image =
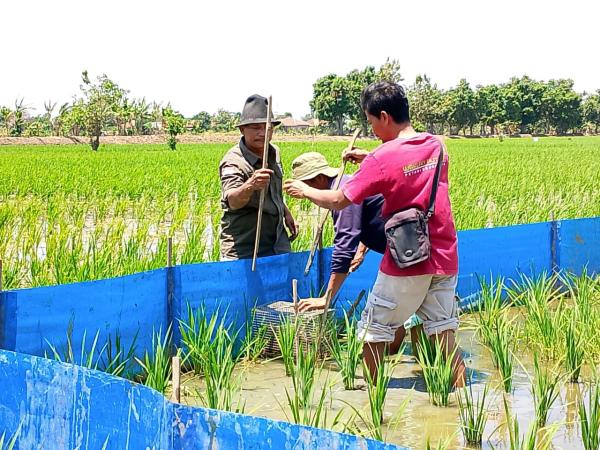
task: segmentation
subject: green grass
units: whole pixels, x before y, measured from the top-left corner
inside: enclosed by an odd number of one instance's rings
[[[91,152],[86,145],[52,146],[6,146],[0,148],[0,254],[4,264],[4,280],[6,289],[106,278],[161,267],[166,264],[166,240],[169,235],[174,237],[174,255],[176,263],[198,262],[218,259],[219,245],[210,245],[208,235],[216,237],[221,213],[218,163],[229,144],[181,144],[174,153],[162,145],[106,145],[98,152]],[[548,220],[551,211],[558,219],[597,215],[600,211],[600,161],[595,156],[600,137],[576,138],[542,138],[536,144],[529,139],[508,139],[501,142],[495,139],[449,140],[447,144],[452,161],[450,177],[454,216],[459,230]],[[289,175],[291,160],[303,152],[315,150],[323,153],[336,168],[345,142],[286,142],[280,144],[285,172]],[[295,250],[307,248],[311,243],[312,228],[306,224],[306,216],[314,211],[309,202],[287,199],[293,214],[301,220],[300,236],[293,246]],[[331,244],[332,228],[329,220],[324,232],[325,245]],[[359,141],[359,147],[375,148],[377,141]]]
[[[546,425],[549,412],[555,402],[558,398],[560,393],[560,388],[563,378],[555,369],[541,366],[538,361],[538,357],[534,353],[534,377],[531,381],[531,391],[533,398],[535,409],[535,415],[537,423],[540,428]]]
[[[274,334],[279,347],[287,376],[292,376],[294,369],[294,360],[295,346],[297,345],[298,323],[297,317],[295,319],[288,315],[274,330]]]

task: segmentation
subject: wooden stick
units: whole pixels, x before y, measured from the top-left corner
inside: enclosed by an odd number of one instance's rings
[[[321,344],[322,339],[327,321],[329,310],[330,303],[332,298],[331,291],[328,290],[326,296],[326,300],[324,309],[321,317],[320,324],[317,337],[316,344],[317,349],[319,349]]]
[[[347,313],[348,320],[351,320],[352,314],[353,316],[354,311],[364,296],[366,292],[365,289],[361,290],[358,296],[351,306]],[[341,324],[337,331],[338,335],[342,332],[345,326],[345,324]]]
[[[255,242],[252,265],[252,271],[255,271],[257,255],[259,247],[262,222],[262,218],[265,198],[265,193],[268,186],[265,189],[261,190],[260,196]],[[262,169],[268,168],[269,133],[271,128],[271,111],[272,97],[269,96],[267,107],[267,120],[265,130],[265,138],[262,163]]]
[[[295,313],[296,314],[298,314],[298,293],[297,289],[298,281],[297,279],[293,279],[292,283],[293,305]]]
[[[2,292],[3,286],[3,272],[2,259],[0,259],[0,292]]]
[[[172,237],[168,237],[167,244],[167,267],[172,267]]]
[[[329,212],[327,209],[322,213],[320,207],[318,211],[319,219],[319,223],[314,237],[306,267],[305,266],[304,276],[308,275],[311,266],[314,258],[314,255],[321,239],[322,233]],[[346,162],[343,157],[344,157],[345,153],[353,148],[356,140],[361,131],[359,127],[355,131],[348,146],[344,150],[342,154],[342,163],[340,167],[335,181],[332,190],[338,190],[346,167]]]
[[[180,375],[181,373],[180,360],[179,356],[173,356],[172,359],[172,401],[175,402],[180,403]]]

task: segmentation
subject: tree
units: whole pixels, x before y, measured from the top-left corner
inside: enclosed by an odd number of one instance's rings
[[[411,123],[415,129],[425,130],[431,133],[435,133],[435,125],[443,122],[443,118],[441,112],[442,108],[442,93],[437,87],[437,85],[432,85],[426,74],[416,76],[415,82],[408,90]]]
[[[545,85],[526,76],[520,78],[512,78],[508,84],[504,86],[504,94],[507,101],[507,121],[517,122],[521,133],[533,132],[536,126],[541,121],[542,101]]]
[[[461,79],[459,83],[455,88],[451,89],[448,93],[450,101],[451,114],[451,123],[466,134],[465,128],[470,127],[470,135],[473,135],[473,126],[478,123],[478,119],[476,111],[476,96],[466,79]]]
[[[80,103],[83,125],[90,139],[90,144],[93,151],[97,151],[100,143],[100,137],[111,121],[115,120],[116,115],[120,104],[127,92],[122,89],[105,75],[98,76],[95,84],[89,79],[88,72],[84,71],[82,74],[82,79],[83,83],[80,87],[82,94],[82,98]]]
[[[12,110],[7,107],[4,106],[0,107],[0,120],[3,125],[4,125],[6,132],[7,135],[10,134],[10,119],[12,114]]]
[[[490,85],[477,87],[476,96],[475,102],[477,114],[479,118],[482,129],[482,134],[487,134],[488,128],[490,133],[494,136],[497,132],[496,127],[501,123],[506,122],[506,112],[505,108],[506,104],[502,89],[496,85]]]
[[[15,108],[12,114],[12,122],[9,134],[12,136],[21,137],[25,128],[25,114],[29,108],[24,105],[24,100],[23,97],[20,101],[18,100],[15,101]]]
[[[239,121],[240,116],[239,113],[234,113],[221,109],[219,109],[216,114],[212,117],[211,122],[211,129],[218,132],[227,132],[235,130],[236,125]]]
[[[349,115],[351,98],[348,89],[348,83],[346,78],[333,74],[329,74],[317,80],[313,85],[313,98],[310,103],[311,108],[319,119],[327,121],[335,125],[336,134],[343,135],[343,127],[345,119]]]
[[[583,102],[582,107],[582,111],[583,119],[587,125],[594,128],[594,133],[598,134],[600,126],[600,89],[594,94],[588,95]]]
[[[177,136],[185,131],[185,120],[183,116],[179,113],[173,110],[170,105],[163,109],[162,114],[165,125],[166,130],[168,134],[167,143],[168,147],[172,150],[176,150],[177,140]]]
[[[363,71],[354,70],[347,74],[346,79],[346,85],[348,100],[348,107],[347,116],[358,124],[361,128],[363,136],[367,136],[369,124],[368,123],[367,118],[361,106],[361,94],[366,87],[378,79],[378,73],[373,66],[367,66]]]
[[[196,122],[194,126],[193,131],[197,133],[205,132],[209,130],[211,126],[211,116],[207,111],[202,111],[191,118]]]
[[[547,84],[542,97],[543,115],[543,119],[546,124],[546,133],[551,127],[555,130],[557,134],[564,134],[568,131],[577,129],[582,125],[581,102],[581,95],[575,92],[573,88],[573,80],[550,80]]]
[[[398,84],[403,81],[400,70],[400,65],[399,61],[394,59],[392,60],[388,57],[377,73],[377,81],[387,81]]]

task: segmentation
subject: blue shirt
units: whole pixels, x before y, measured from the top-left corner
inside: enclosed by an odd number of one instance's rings
[[[383,254],[386,247],[386,241],[384,229],[384,220],[380,217],[384,199],[382,195],[367,197],[360,205],[352,204],[340,211],[332,211],[335,232],[333,253],[331,263],[331,273],[348,273],[352,261],[361,242],[370,249],[379,253]],[[340,187],[349,180],[349,176],[343,176]]]

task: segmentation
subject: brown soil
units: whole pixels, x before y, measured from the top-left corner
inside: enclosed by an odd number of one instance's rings
[[[77,136],[61,137],[57,136],[39,137],[14,137],[0,136],[0,145],[54,145],[77,144],[89,144],[89,138],[86,136]],[[205,133],[196,135],[189,134],[185,134],[178,137],[178,142],[183,143],[235,143],[239,138],[239,133]],[[100,140],[102,144],[166,144],[166,135],[156,135],[130,136],[102,136]],[[274,141],[298,142],[314,140],[312,135],[297,135],[275,134]],[[348,141],[348,136],[339,136],[319,135],[314,137],[316,141]]]

